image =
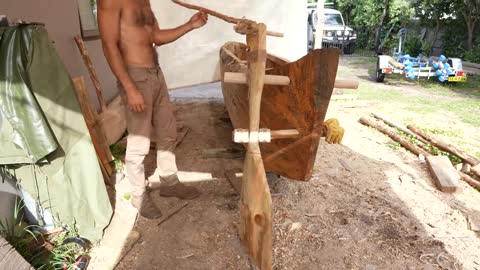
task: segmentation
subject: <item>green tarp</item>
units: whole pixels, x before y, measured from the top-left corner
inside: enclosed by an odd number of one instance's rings
[[[76,225],[81,235],[93,241],[99,240],[112,215],[112,210],[94,148],[76,97],[72,81],[48,36],[47,31],[40,25],[24,25],[0,29],[0,117],[3,117],[3,123],[0,129],[0,165],[8,166],[9,170],[34,199],[57,218],[57,222],[63,225]]]

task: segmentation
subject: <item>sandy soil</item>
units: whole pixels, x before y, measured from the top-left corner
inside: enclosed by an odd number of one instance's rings
[[[273,198],[274,258],[274,269],[467,269],[480,269],[480,234],[473,231],[472,223],[480,217],[480,193],[462,183],[462,191],[452,195],[439,192],[435,186],[425,164],[403,149],[393,150],[385,145],[390,140],[377,132],[359,124],[358,119],[381,104],[369,104],[369,108],[350,108],[354,105],[366,103],[361,101],[332,102],[327,116],[338,118],[347,131],[342,145],[322,144],[319,150],[312,180],[308,182],[297,182],[282,178],[270,177],[271,191],[278,195]],[[189,269],[253,269],[238,238],[237,227],[239,220],[238,196],[225,178],[224,171],[242,167],[242,149],[231,142],[231,128],[222,99],[189,99],[184,97],[176,100],[178,120],[191,129],[177,151],[178,166],[184,175],[196,175],[195,180],[188,183],[200,189],[204,195],[190,203],[186,208],[158,227],[157,222],[140,218],[136,229],[143,236],[116,269]],[[165,212],[182,202],[176,199],[167,199],[155,196],[156,202]],[[154,152],[145,163],[151,172],[154,165]]]

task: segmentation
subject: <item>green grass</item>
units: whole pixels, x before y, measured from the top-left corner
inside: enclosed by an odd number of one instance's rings
[[[358,65],[362,65],[372,63],[376,63],[377,59],[376,57],[360,57],[353,59],[348,62],[349,64]]]
[[[75,225],[71,226],[59,234],[49,237],[45,236],[39,232],[40,227],[26,224],[23,220],[23,211],[24,205],[22,200],[16,200],[15,209],[12,223],[10,224],[0,218],[0,236],[7,240],[26,261],[36,269],[41,270],[51,270],[64,269],[64,265],[68,269],[75,269],[74,265],[76,258],[80,255],[87,255],[84,251],[79,249],[75,244],[68,244],[64,245],[63,242],[66,238],[79,236],[77,231]],[[47,241],[53,244],[53,249],[49,252],[44,245]]]
[[[346,90],[345,94],[357,94],[360,100],[367,100],[380,101],[385,104],[394,105],[405,110],[415,112],[424,115],[438,113],[444,111],[450,112],[456,115],[462,122],[476,126],[480,126],[480,98],[472,97],[464,97],[453,99],[446,99],[441,97],[450,95],[448,93],[444,94],[442,89],[442,93],[434,94],[430,96],[416,95],[402,92],[394,90],[382,89],[369,85],[361,84],[358,90]]]

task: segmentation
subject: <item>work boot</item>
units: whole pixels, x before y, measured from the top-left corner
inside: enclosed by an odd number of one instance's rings
[[[194,199],[200,196],[202,194],[196,188],[187,186],[180,182],[178,178],[177,174],[175,174],[170,176],[162,178],[159,194],[163,197],[176,197],[180,199],[184,199],[189,200]]]
[[[163,215],[162,214],[160,210],[155,204],[151,198],[150,194],[151,193],[147,191],[142,194],[143,195],[137,196],[132,196],[131,204],[136,208],[141,216],[148,219],[154,219],[159,218]]]

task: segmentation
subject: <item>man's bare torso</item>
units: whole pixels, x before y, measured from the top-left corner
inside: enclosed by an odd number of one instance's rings
[[[123,3],[120,18],[120,47],[124,62],[127,66],[148,67],[156,66],[158,62],[153,40],[154,30],[156,26],[156,21],[150,5],[149,0],[123,0]]]

